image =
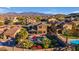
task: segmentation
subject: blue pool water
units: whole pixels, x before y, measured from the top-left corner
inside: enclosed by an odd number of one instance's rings
[[[70,40],[70,42],[68,43],[73,44],[79,44],[79,40]]]
[[[0,46],[15,46],[15,40],[17,40],[13,38],[9,39],[12,41],[7,40],[9,41],[4,42],[0,42]]]

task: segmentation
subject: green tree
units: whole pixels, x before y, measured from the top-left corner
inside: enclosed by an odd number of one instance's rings
[[[21,44],[22,47],[25,48],[29,49],[30,48],[33,46],[33,42],[29,40],[24,40],[26,41],[22,41]]]
[[[28,31],[27,33],[26,29],[22,28],[18,34],[17,32],[16,39],[16,43],[20,43],[18,42],[23,41],[27,39],[28,37]]]
[[[4,35],[2,34],[0,34],[0,38],[3,39],[4,39]]]
[[[4,24],[9,25],[7,24],[12,24],[12,20],[6,19],[5,18]]]
[[[55,15],[55,18],[60,21],[63,21],[64,20],[66,15],[62,14],[59,14]]]
[[[42,41],[44,49],[45,48],[49,48],[49,47],[51,43],[51,41],[47,38],[45,37]]]
[[[0,22],[0,26],[4,25],[4,23],[2,22]]]
[[[24,25],[26,24],[26,18],[24,17],[19,17],[17,18],[19,22],[19,24]]]
[[[27,33],[26,29],[22,28],[18,34],[19,37],[23,39],[29,38],[28,37],[28,31]]]
[[[41,20],[41,17],[40,16],[36,16],[35,18],[37,22]]]

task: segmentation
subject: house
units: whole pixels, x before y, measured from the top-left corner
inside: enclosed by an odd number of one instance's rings
[[[65,23],[63,26],[63,28],[70,29],[71,30],[74,24],[75,26],[75,27],[79,25],[79,21],[71,21],[73,22]]]
[[[68,30],[72,30],[73,24],[75,23],[71,22],[69,23],[65,23],[63,26],[63,28]]]
[[[11,20],[13,22],[18,22],[18,19],[17,18],[18,16],[13,16],[9,15],[11,16],[6,16],[4,17],[4,21],[9,20]]]
[[[0,16],[0,22],[4,22],[4,17]]]
[[[21,27],[22,26],[16,25],[11,27],[9,28],[11,29],[7,29],[4,33],[4,34],[8,39],[8,37],[15,38],[16,34],[20,31]]]
[[[4,17],[2,16],[0,16],[0,26],[3,26],[4,24]]]
[[[58,20],[54,18],[50,18],[49,17],[48,22],[56,22]]]
[[[47,34],[47,24],[44,22],[39,22],[34,24],[30,24],[26,26],[23,27],[27,28],[27,29],[30,34],[30,35],[39,34]]]
[[[17,17],[14,17],[13,20],[13,22],[18,22],[18,21]]]
[[[8,26],[4,25],[5,26],[0,26],[0,39],[3,39],[1,40],[6,39],[5,35],[3,34],[8,28]]]
[[[75,26],[79,25],[79,21],[71,21],[77,25]]]
[[[41,24],[37,25],[37,33],[39,34],[43,34],[41,33],[47,34],[47,24],[45,23],[39,23]]]
[[[1,34],[9,27],[5,25],[4,25],[2,26],[0,26],[0,34]]]
[[[27,21],[26,19],[27,24],[31,24],[36,23],[36,22],[35,18],[27,18]]]

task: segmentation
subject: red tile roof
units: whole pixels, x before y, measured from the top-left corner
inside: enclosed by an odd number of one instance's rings
[[[9,29],[4,32],[4,35],[11,37],[15,37],[16,33],[22,28],[19,26],[14,26],[14,27]]]

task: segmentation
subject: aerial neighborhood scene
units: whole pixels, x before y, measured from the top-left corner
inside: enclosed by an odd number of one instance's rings
[[[79,51],[79,8],[77,7],[0,7],[0,51]]]

